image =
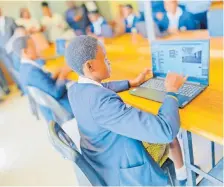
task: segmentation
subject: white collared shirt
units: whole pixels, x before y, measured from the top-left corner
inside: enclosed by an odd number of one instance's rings
[[[102,84],[99,83],[93,80],[83,76],[79,76],[78,83],[87,84],[93,84],[98,86],[103,87]]]
[[[171,14],[172,13],[167,12],[167,14],[169,21],[169,28],[173,28],[171,29],[175,28],[178,29],[179,24],[179,20],[181,16],[183,13],[182,9],[179,7],[178,7],[175,15]]]
[[[23,64],[30,64],[38,68],[39,69],[43,70],[41,66],[37,63],[35,61],[23,58],[21,60],[22,65]]]
[[[134,20],[134,16],[135,18],[134,14],[130,14],[126,19],[127,21],[127,25],[130,27],[132,27]]]
[[[37,20],[33,18],[27,19],[20,18],[16,20],[16,24],[19,26],[24,26],[26,30],[28,30],[32,28],[33,27],[38,30],[40,29],[40,25]]]
[[[4,16],[0,16],[0,34],[3,36],[5,33],[5,17]]]
[[[100,16],[97,21],[96,21],[92,23],[94,28],[94,34],[99,35],[101,35],[102,30],[101,29],[101,24],[103,23],[104,19],[102,16]]]
[[[65,21],[61,15],[56,13],[52,15],[52,17],[47,16],[43,16],[41,20],[41,24],[46,27],[46,31],[48,35],[50,41],[54,42],[55,41],[62,36],[66,29],[67,25]]]

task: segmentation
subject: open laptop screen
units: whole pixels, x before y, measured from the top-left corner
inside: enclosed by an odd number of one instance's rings
[[[183,75],[188,75],[188,81],[198,82],[202,84],[208,85],[209,65],[209,52],[210,54],[209,45],[209,40],[195,41],[187,40],[189,41],[161,41],[153,42],[151,46],[152,56],[152,61],[153,73],[154,77],[165,77],[168,71],[179,73]]]

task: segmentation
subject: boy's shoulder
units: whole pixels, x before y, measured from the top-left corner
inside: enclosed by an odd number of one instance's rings
[[[74,96],[78,95],[87,98],[91,98],[95,100],[101,99],[107,97],[109,97],[113,95],[118,95],[112,91],[111,90],[99,85],[84,83],[86,84],[80,83],[74,83],[69,87],[68,91],[68,95],[76,97]]]

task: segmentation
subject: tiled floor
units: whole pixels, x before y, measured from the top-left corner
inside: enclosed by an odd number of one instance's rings
[[[76,185],[76,180],[72,165],[69,161],[63,159],[51,146],[48,139],[46,128],[46,124],[43,120],[41,121],[36,120],[34,116],[32,116],[28,107],[28,102],[26,97],[21,97],[18,92],[13,94],[8,98],[4,102],[0,103],[0,186],[8,185],[39,186],[45,186],[52,185],[50,186],[63,185]]]
[[[46,123],[43,121],[37,121],[34,116],[31,115],[29,108],[28,102],[26,97],[21,97],[18,92],[14,92],[5,101],[0,103],[0,185],[6,185],[45,186],[49,185],[53,186],[60,185],[76,185],[76,179],[73,170],[72,164],[68,161],[63,159],[51,146],[48,140],[46,129]],[[210,146],[209,142],[200,137],[194,136],[193,137],[194,148],[196,164],[206,171],[211,167],[210,152]],[[216,146],[216,153],[217,161],[222,156],[223,148],[220,146]]]

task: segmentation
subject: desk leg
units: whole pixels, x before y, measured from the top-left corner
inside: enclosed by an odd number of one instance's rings
[[[185,163],[187,170],[188,177],[187,180],[187,185],[190,186],[196,186],[196,175],[191,169],[191,165],[194,165],[193,150],[192,143],[192,139],[191,132],[189,132],[185,130],[183,130],[183,136],[184,152]]]
[[[212,160],[212,168],[214,168],[216,164],[215,163],[215,143],[213,142],[211,142],[211,146]]]

